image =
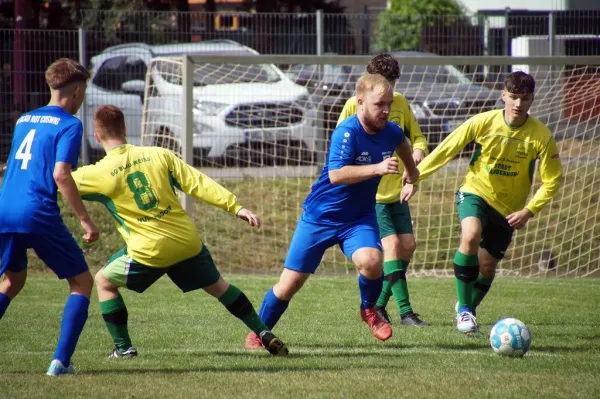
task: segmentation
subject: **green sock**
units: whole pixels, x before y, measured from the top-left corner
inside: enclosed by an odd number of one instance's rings
[[[409,261],[403,260],[397,260],[395,267],[397,267],[396,271],[392,274],[390,283],[392,292],[395,299],[401,315],[404,315],[413,311],[410,303],[406,277],[406,272],[408,267]]]
[[[401,315],[403,315],[413,311],[410,304],[407,284],[406,279],[406,272],[409,262],[404,260],[392,260],[384,262],[384,285],[376,306],[383,307],[387,306],[386,305],[393,294]]]
[[[476,281],[478,274],[478,258],[477,254],[473,255],[466,255],[457,250],[454,257],[454,265],[455,281],[458,299],[459,309],[466,306],[472,309],[472,304],[471,302],[474,282]]]
[[[251,330],[258,335],[263,331],[268,329],[257,314],[251,303],[242,291],[233,285],[230,285],[226,292],[217,299],[227,308],[230,313],[239,319]]]
[[[397,270],[396,263],[398,262],[395,260],[391,261],[387,261],[383,263],[384,274],[384,278],[383,285],[381,292],[376,304],[377,307],[384,308],[386,307],[389,300],[392,295],[392,290],[391,285],[387,277],[391,273]]]
[[[99,303],[101,313],[107,328],[112,338],[114,343],[120,351],[125,351],[132,346],[131,340],[129,336],[127,327],[128,313],[122,297],[120,295],[112,299],[105,301]]]
[[[491,287],[494,277],[490,278],[487,278],[479,274],[477,279],[474,285],[472,295],[472,305],[473,309],[477,308],[477,307],[481,302],[488,292]]]

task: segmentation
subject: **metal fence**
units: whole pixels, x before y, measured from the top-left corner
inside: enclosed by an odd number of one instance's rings
[[[44,72],[48,64],[60,56],[80,60],[89,67],[93,57],[104,52],[110,46],[137,42],[151,45],[170,44],[173,53],[186,51],[182,44],[218,39],[229,39],[245,45],[263,54],[344,54],[363,55],[377,52],[402,50],[425,51],[441,55],[505,55],[528,56],[557,55],[600,55],[600,11],[565,12],[561,11],[528,13],[503,11],[463,16],[401,16],[378,12],[368,12],[360,14],[283,14],[144,12],[83,11],[80,16],[80,30],[26,30],[0,29],[0,162],[7,154],[14,120],[24,111],[45,104],[49,95],[44,80]],[[488,80],[486,74],[504,72],[485,69],[473,79]],[[113,75],[117,87],[119,71]]]

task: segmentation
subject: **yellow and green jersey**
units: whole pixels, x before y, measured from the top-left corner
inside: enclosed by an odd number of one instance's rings
[[[411,108],[406,98],[400,93],[394,92],[392,104],[389,117],[389,121],[394,122],[403,129],[405,135],[409,140],[413,149],[421,149],[427,156],[428,152],[426,140],[422,133],[418,123],[412,112]],[[402,188],[401,175],[391,174],[383,176],[378,187],[376,198],[377,203],[391,203],[399,201],[399,196]],[[346,102],[338,120],[338,125],[347,118],[355,114],[357,105],[356,97],[350,97]],[[398,157],[400,174],[403,172],[403,164],[395,152],[393,156]]]
[[[82,167],[73,172],[73,177],[83,199],[103,203],[113,217],[118,230],[126,242],[128,253],[135,261],[151,267],[167,267],[198,254],[203,246],[194,223],[180,204],[175,188],[235,215],[242,208],[235,196],[213,180],[182,161],[171,151],[157,147],[141,147],[125,144],[112,149],[103,159],[96,164]]]
[[[475,150],[460,191],[480,196],[492,207],[505,216],[525,208],[535,214],[546,205],[559,189],[562,168],[556,143],[549,129],[535,117],[529,116],[524,124],[517,128],[511,128],[505,123],[503,110],[494,110],[477,115],[471,118],[454,131],[428,156],[418,166],[421,181],[439,169],[451,160],[470,142],[475,142]],[[539,174],[542,182],[541,186],[525,206],[532,184],[536,161],[539,161]]]

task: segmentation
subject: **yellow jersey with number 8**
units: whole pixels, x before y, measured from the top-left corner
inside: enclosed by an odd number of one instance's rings
[[[137,262],[153,267],[167,267],[198,254],[203,246],[194,222],[180,204],[176,188],[196,198],[216,206],[235,215],[242,208],[234,195],[216,182],[181,160],[171,151],[157,147],[139,147],[126,144],[117,147],[108,152],[105,158],[95,164],[82,167],[73,172],[73,177],[83,199],[102,203],[112,215],[118,230],[126,242],[128,253]]]

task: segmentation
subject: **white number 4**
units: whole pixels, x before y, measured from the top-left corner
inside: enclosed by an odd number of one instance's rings
[[[21,170],[26,170],[29,162],[32,157],[31,152],[31,148],[36,130],[32,128],[26,136],[20,145],[15,155],[15,159],[22,160]]]

